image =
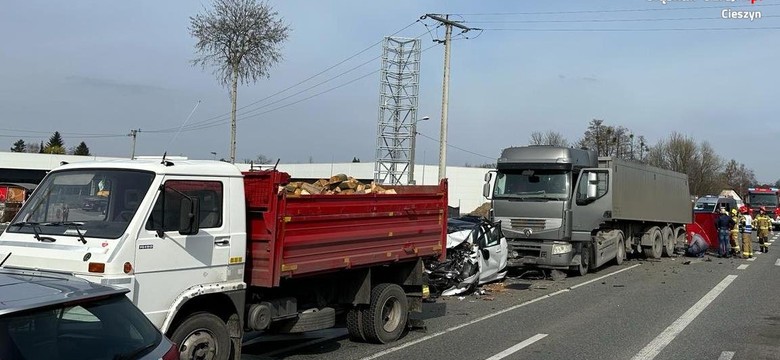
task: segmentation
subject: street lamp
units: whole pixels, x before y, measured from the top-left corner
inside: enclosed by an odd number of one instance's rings
[[[410,150],[409,175],[409,181],[408,181],[410,185],[415,185],[416,183],[414,179],[415,155],[417,128],[417,122],[422,121],[429,120],[430,118],[429,116],[425,116],[416,120],[412,123],[411,132],[412,134]]]

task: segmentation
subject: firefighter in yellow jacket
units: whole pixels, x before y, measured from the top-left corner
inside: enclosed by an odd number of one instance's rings
[[[771,218],[765,213],[766,211],[765,207],[761,206],[759,214],[754,220],[754,228],[757,229],[758,234],[758,238],[760,246],[760,252],[767,253],[768,251],[768,238],[769,234],[772,224]]]
[[[730,232],[730,243],[731,247],[732,255],[740,255],[740,247],[739,245],[740,241],[739,237],[740,229],[740,225],[742,221],[742,215],[737,212],[739,211],[735,208],[731,210],[731,216],[734,222],[734,226]]]

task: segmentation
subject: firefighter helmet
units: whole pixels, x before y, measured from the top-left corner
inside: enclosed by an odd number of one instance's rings
[[[732,216],[736,215],[737,213],[737,209],[733,208],[732,207],[731,212]]]

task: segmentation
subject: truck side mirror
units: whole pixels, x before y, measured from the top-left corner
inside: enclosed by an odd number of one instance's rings
[[[490,171],[485,174],[484,178],[485,182],[483,185],[483,197],[490,200],[492,196],[491,191],[491,183],[493,172],[494,171]]]
[[[179,234],[184,235],[196,235],[199,231],[199,217],[200,211],[198,199],[186,196],[182,197],[180,209]]]

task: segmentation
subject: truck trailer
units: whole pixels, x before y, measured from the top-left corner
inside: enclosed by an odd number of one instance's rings
[[[638,162],[609,157],[599,157],[591,150],[549,146],[525,146],[504,149],[497,163],[497,170],[487,173],[483,194],[492,201],[491,217],[502,224],[502,229],[509,242],[509,265],[565,270],[581,275],[610,261],[620,264],[631,253],[639,253],[654,258],[673,254],[676,243],[685,241],[685,225],[692,221],[692,207],[687,175],[654,167]]]
[[[443,179],[438,186],[386,186],[394,192],[345,195],[288,195],[284,188],[291,176],[277,170],[241,171],[232,164],[214,161],[135,160],[87,162],[61,166],[48,174],[0,238],[0,257],[9,268],[66,272],[97,283],[127,288],[129,297],[157,327],[178,344],[182,359],[207,358],[219,359],[240,358],[242,336],[245,331],[302,332],[334,326],[336,315],[345,315],[351,339],[384,344],[398,339],[407,325],[408,311],[420,311],[425,288],[423,260],[430,258],[444,260],[447,229],[447,182]],[[99,212],[81,206],[97,193],[105,194],[105,207]]]

